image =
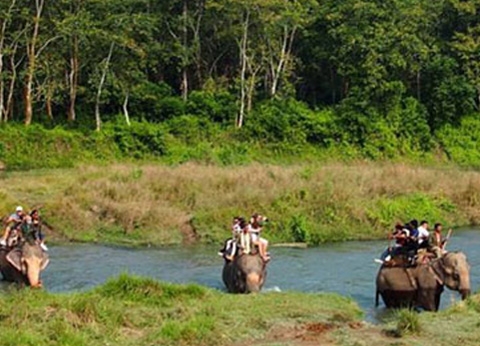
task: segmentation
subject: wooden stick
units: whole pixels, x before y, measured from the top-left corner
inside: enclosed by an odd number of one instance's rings
[[[450,228],[445,239],[444,240],[441,248],[443,249],[441,250],[445,250],[445,248],[451,236],[453,231],[452,230],[451,228]]]

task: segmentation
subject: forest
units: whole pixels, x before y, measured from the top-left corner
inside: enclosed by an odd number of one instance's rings
[[[437,158],[469,166],[480,166],[480,29],[480,0],[323,0],[178,0],[164,1],[142,0],[5,0],[0,2],[0,158],[14,167],[17,163],[11,156],[21,152],[16,143],[32,150],[27,141],[37,142],[33,150],[44,144],[59,151],[79,146],[91,152],[105,145],[123,155],[177,156],[173,161],[205,156],[204,152],[228,144],[233,155],[259,148],[272,152],[272,156],[287,152],[294,156],[309,150],[329,156],[389,159],[398,157]],[[224,163],[237,160],[222,152],[219,160]],[[185,153],[195,147],[204,154]]]

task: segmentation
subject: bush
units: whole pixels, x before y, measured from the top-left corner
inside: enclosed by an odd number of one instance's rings
[[[309,232],[309,227],[308,222],[305,217],[306,216],[300,215],[296,215],[291,218],[291,219],[289,223],[289,227],[291,234],[292,237],[295,242],[306,242],[308,243],[310,239]]]
[[[251,138],[257,139],[263,142],[276,143],[280,142],[292,144],[303,144],[310,143],[319,144],[324,146],[331,142],[332,138],[333,114],[330,110],[324,110],[320,112],[312,111],[305,103],[290,99],[285,101],[272,100],[264,103],[257,107],[249,117],[246,122],[246,130]]]
[[[157,84],[146,81],[138,85],[134,88],[130,97],[129,107],[134,117],[147,119],[153,121],[158,121],[162,120],[162,100],[168,97],[172,96],[172,89],[167,84],[163,83]]]
[[[462,119],[459,126],[446,125],[437,131],[436,136],[441,147],[451,161],[465,166],[480,167],[480,114],[476,114]]]
[[[60,127],[57,127],[49,130],[39,125],[33,125],[26,127],[22,125],[9,125],[0,128],[0,144],[4,149],[1,157],[8,168],[13,169],[50,168],[71,167],[84,160],[89,160],[91,156],[90,152],[83,147],[88,140],[79,131],[68,131]]]
[[[204,118],[200,118],[190,115],[184,115],[173,118],[166,122],[166,127],[170,134],[174,135],[176,138],[181,140],[188,144],[194,144],[211,139],[218,131],[218,127],[208,119]]]
[[[162,126],[141,122],[132,122],[130,127],[129,125],[116,123],[110,128],[104,128],[112,136],[115,143],[123,154],[136,158],[142,158],[150,156],[161,156],[165,154],[167,150],[165,139],[165,131]]]
[[[337,126],[341,140],[360,148],[365,157],[373,159],[393,158],[403,155],[429,151],[432,147],[433,141],[427,121],[428,115],[424,107],[414,98],[406,97],[400,93],[392,96],[382,107],[376,107],[366,99],[362,99],[363,95],[354,93],[346,99],[342,103],[337,109]]]
[[[214,93],[201,91],[193,91],[189,96],[186,107],[186,113],[205,118],[217,123],[229,124],[233,125],[237,109],[235,96],[225,91],[218,92]]]

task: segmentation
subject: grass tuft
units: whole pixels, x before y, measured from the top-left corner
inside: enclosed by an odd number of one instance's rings
[[[394,317],[396,321],[396,327],[395,331],[396,335],[401,337],[410,334],[419,334],[422,330],[421,322],[420,321],[419,314],[413,310],[409,309],[402,309],[395,312]]]

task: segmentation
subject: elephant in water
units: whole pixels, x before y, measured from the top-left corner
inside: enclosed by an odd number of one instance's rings
[[[42,285],[40,278],[41,271],[45,269],[49,262],[48,254],[42,250],[40,246],[34,242],[25,242],[12,250],[5,248],[0,248],[0,271],[5,281],[15,282],[33,287],[41,287]]]
[[[256,254],[243,254],[235,257],[233,261],[225,261],[222,277],[223,277],[223,281],[229,293],[244,293],[259,292],[263,286],[267,275],[266,264],[262,259],[258,253]]]
[[[377,276],[376,283],[377,288],[376,295],[376,306],[378,306],[380,294],[387,308],[412,307],[420,307],[428,311],[437,311],[439,307],[441,294],[445,286],[452,290],[459,291],[463,300],[470,294],[470,281],[469,266],[466,256],[461,252],[451,252],[426,264],[421,264],[411,268],[401,267],[392,267],[382,266],[379,271]]]

